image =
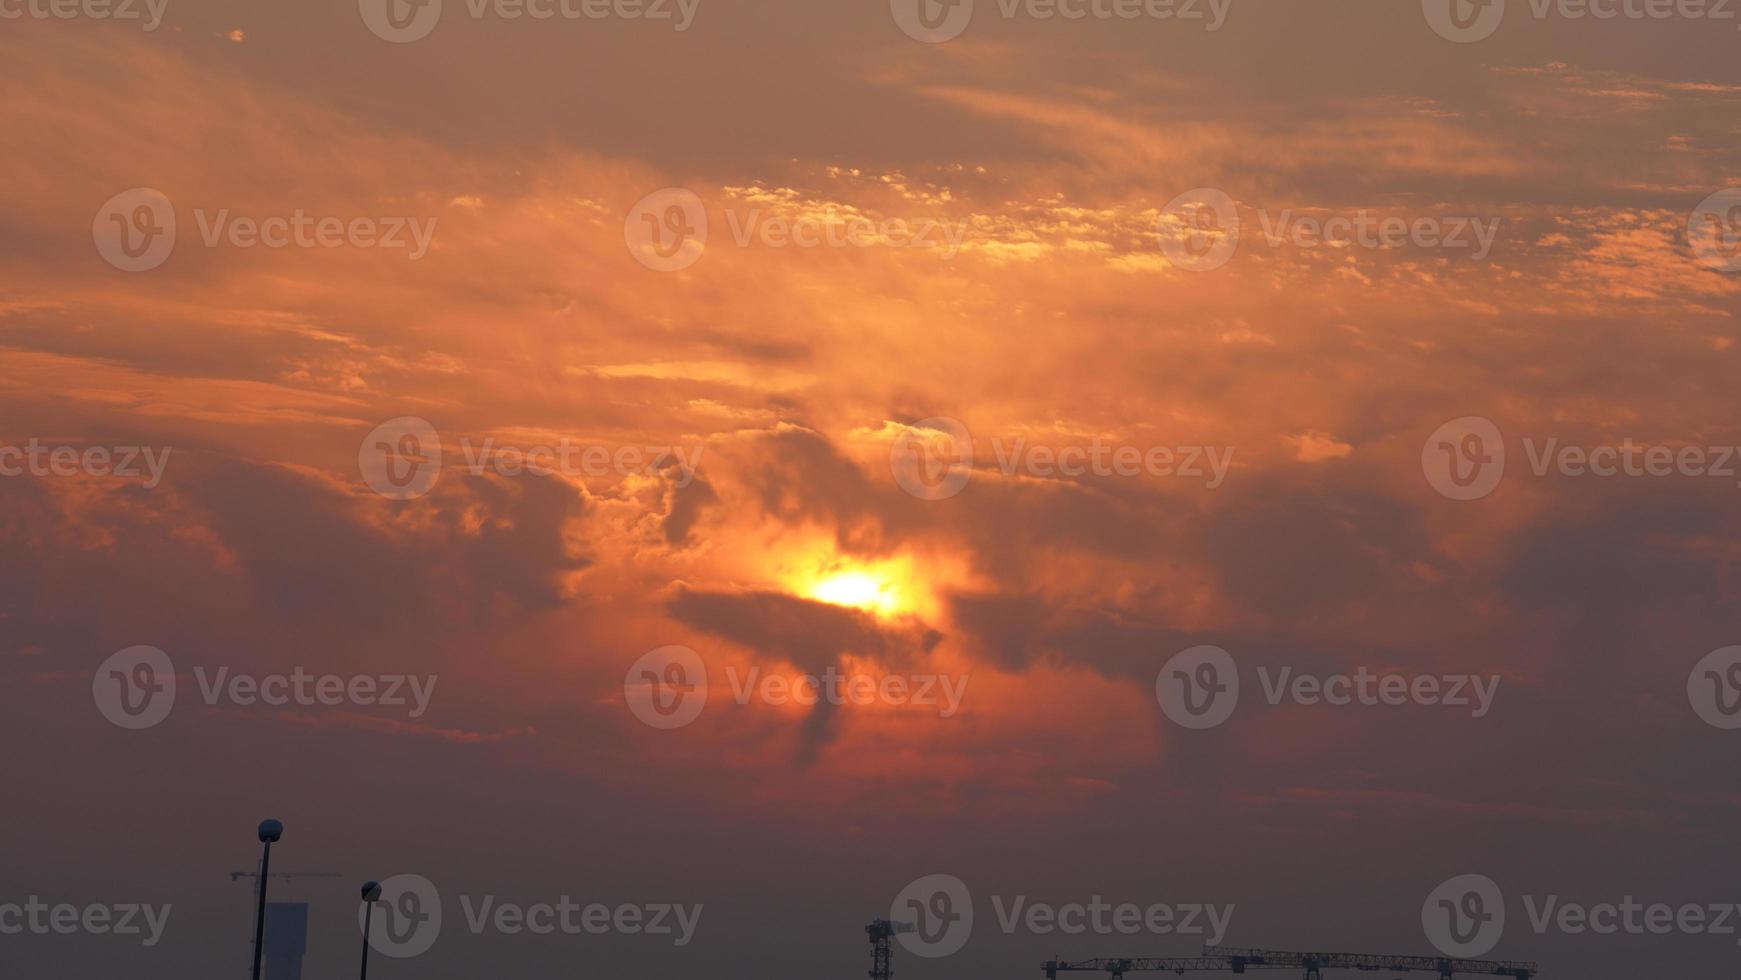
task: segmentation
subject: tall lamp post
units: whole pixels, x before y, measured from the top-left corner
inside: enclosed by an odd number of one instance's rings
[[[363,943],[360,976],[360,980],[366,980],[372,928],[372,908],[381,898],[382,888],[378,882],[368,881],[361,887],[361,897],[364,904]]]
[[[263,854],[260,869],[258,899],[254,939],[254,952],[252,972],[252,980],[260,980],[263,951],[263,936],[271,845],[281,839],[284,827],[280,821],[269,819],[259,825],[258,836],[263,845]]]

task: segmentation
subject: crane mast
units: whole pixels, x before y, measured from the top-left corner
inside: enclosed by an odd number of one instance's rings
[[[913,931],[915,927],[912,923],[898,922],[885,919],[876,919],[864,929],[873,948],[873,964],[868,976],[873,980],[889,980],[893,976],[891,940],[896,934]]]

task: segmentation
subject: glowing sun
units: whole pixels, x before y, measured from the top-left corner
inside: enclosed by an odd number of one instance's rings
[[[861,609],[883,615],[892,615],[902,610],[904,606],[900,592],[893,582],[865,571],[852,570],[833,573],[817,580],[808,587],[807,593],[810,598],[831,604]]]

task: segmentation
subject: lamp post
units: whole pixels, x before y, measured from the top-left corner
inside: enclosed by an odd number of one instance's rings
[[[254,953],[252,971],[252,980],[260,980],[263,951],[263,937],[271,844],[281,839],[284,827],[280,821],[269,819],[259,825],[258,836],[263,845],[263,853],[260,871],[257,909],[254,940]]]
[[[374,905],[381,898],[382,888],[378,882],[368,881],[362,886],[361,893],[365,914],[363,928],[363,941],[360,980],[366,980],[372,927],[372,910]]]

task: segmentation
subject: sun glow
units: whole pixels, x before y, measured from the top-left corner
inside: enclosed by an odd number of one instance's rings
[[[971,582],[971,576],[948,562],[904,552],[880,556],[843,555],[833,540],[819,535],[810,540],[781,542],[752,553],[770,560],[762,580],[778,583],[783,592],[814,601],[867,612],[882,620],[897,620],[912,617],[927,623],[940,623],[945,614],[943,594]]]
[[[826,603],[862,609],[884,615],[892,615],[900,610],[899,594],[891,582],[865,571],[843,571],[818,579],[809,590],[809,597]]]

